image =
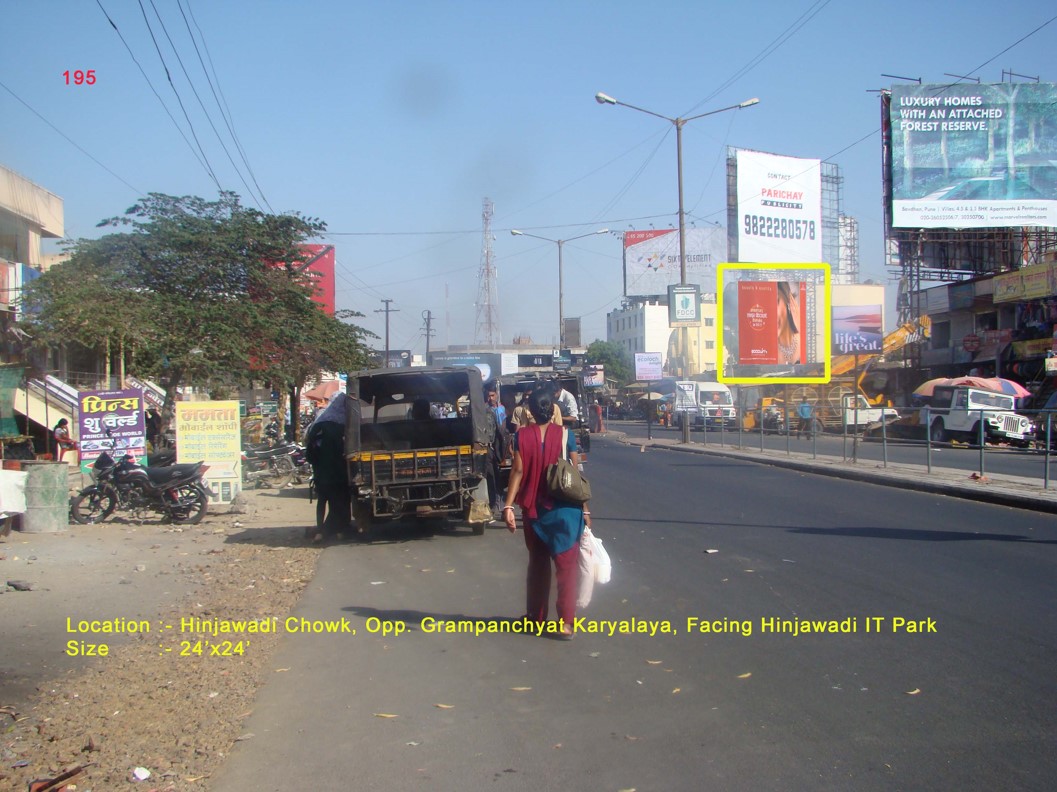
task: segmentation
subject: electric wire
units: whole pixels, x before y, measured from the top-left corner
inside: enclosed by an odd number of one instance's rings
[[[125,47],[130,56],[175,127],[195,158],[203,168],[212,176],[206,164],[200,157],[156,89],[121,32],[102,5],[101,0],[96,0],[97,4]]]
[[[208,48],[204,34],[194,18],[190,4],[190,0],[186,0],[187,4],[187,13],[185,14],[183,6],[184,0],[177,0],[177,4],[191,38],[198,59],[225,123],[242,161],[261,198],[274,215],[274,211],[259,184],[237,134],[225,99],[221,102],[223,94]],[[201,39],[210,67],[213,71],[213,77],[211,78],[194,35],[188,22],[187,14],[191,15],[191,20]]]
[[[0,81],[0,85],[18,101],[63,138],[100,167],[134,192],[145,198],[144,193],[100,161],[57,127],[19,96],[7,85]]]
[[[181,97],[173,81],[169,70],[146,13],[142,0],[138,0],[142,15],[168,81],[188,125],[190,133],[196,144],[204,162],[206,169],[219,191],[223,192],[223,188],[220,184],[199,140]]]

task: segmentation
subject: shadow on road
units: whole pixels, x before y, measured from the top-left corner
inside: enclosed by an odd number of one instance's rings
[[[917,529],[901,529],[870,527],[860,528],[790,528],[788,532],[822,536],[888,539],[937,542],[950,541],[987,541],[1057,545],[1057,540],[1044,540],[1024,536],[964,531],[948,531]]]

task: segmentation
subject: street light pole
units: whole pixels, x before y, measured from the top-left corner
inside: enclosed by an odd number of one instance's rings
[[[683,127],[687,122],[726,111],[746,108],[760,103],[758,98],[752,98],[741,103],[685,118],[679,117],[668,117],[655,112],[619,101],[608,95],[600,92],[594,97],[598,103],[622,106],[660,118],[674,125],[676,132],[677,160],[679,251],[680,267],[680,285],[687,286],[687,274],[685,240],[685,221],[683,179],[682,133]],[[680,344],[681,350],[680,375],[689,377],[689,345],[687,327],[680,327]],[[682,422],[682,442],[688,444],[690,440],[689,422],[684,418]]]
[[[608,233],[610,229],[606,228],[566,239],[552,239],[514,229],[510,230],[512,235],[530,237],[557,244],[558,250],[558,283],[559,313],[559,349],[566,349],[566,341],[564,321],[563,294],[563,246],[565,242],[571,241],[596,235]]]

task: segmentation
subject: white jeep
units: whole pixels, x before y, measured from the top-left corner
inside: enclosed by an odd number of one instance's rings
[[[1020,446],[1028,446],[1033,438],[1035,429],[1031,420],[1014,412],[1015,406],[1014,396],[965,386],[939,386],[934,389],[929,415],[931,439],[939,441],[958,439],[972,443],[979,442],[981,421],[984,429],[984,441],[1004,441]]]

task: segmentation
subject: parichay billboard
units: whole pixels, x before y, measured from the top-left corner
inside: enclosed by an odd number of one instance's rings
[[[1057,225],[1057,85],[1052,83],[1002,84],[981,85],[897,85],[892,88],[890,110],[893,227],[911,228],[971,228]]]
[[[679,259],[679,236],[677,228],[664,230],[630,231],[624,233],[624,274],[625,296],[668,296],[668,286],[680,284],[681,278]],[[726,231],[719,226],[705,229],[691,228],[685,230],[687,283],[710,284],[715,280],[716,264],[726,259]]]
[[[735,201],[738,208],[738,260],[742,262],[819,262],[822,258],[821,168],[819,159],[805,159],[739,149],[736,153],[737,180]]]

